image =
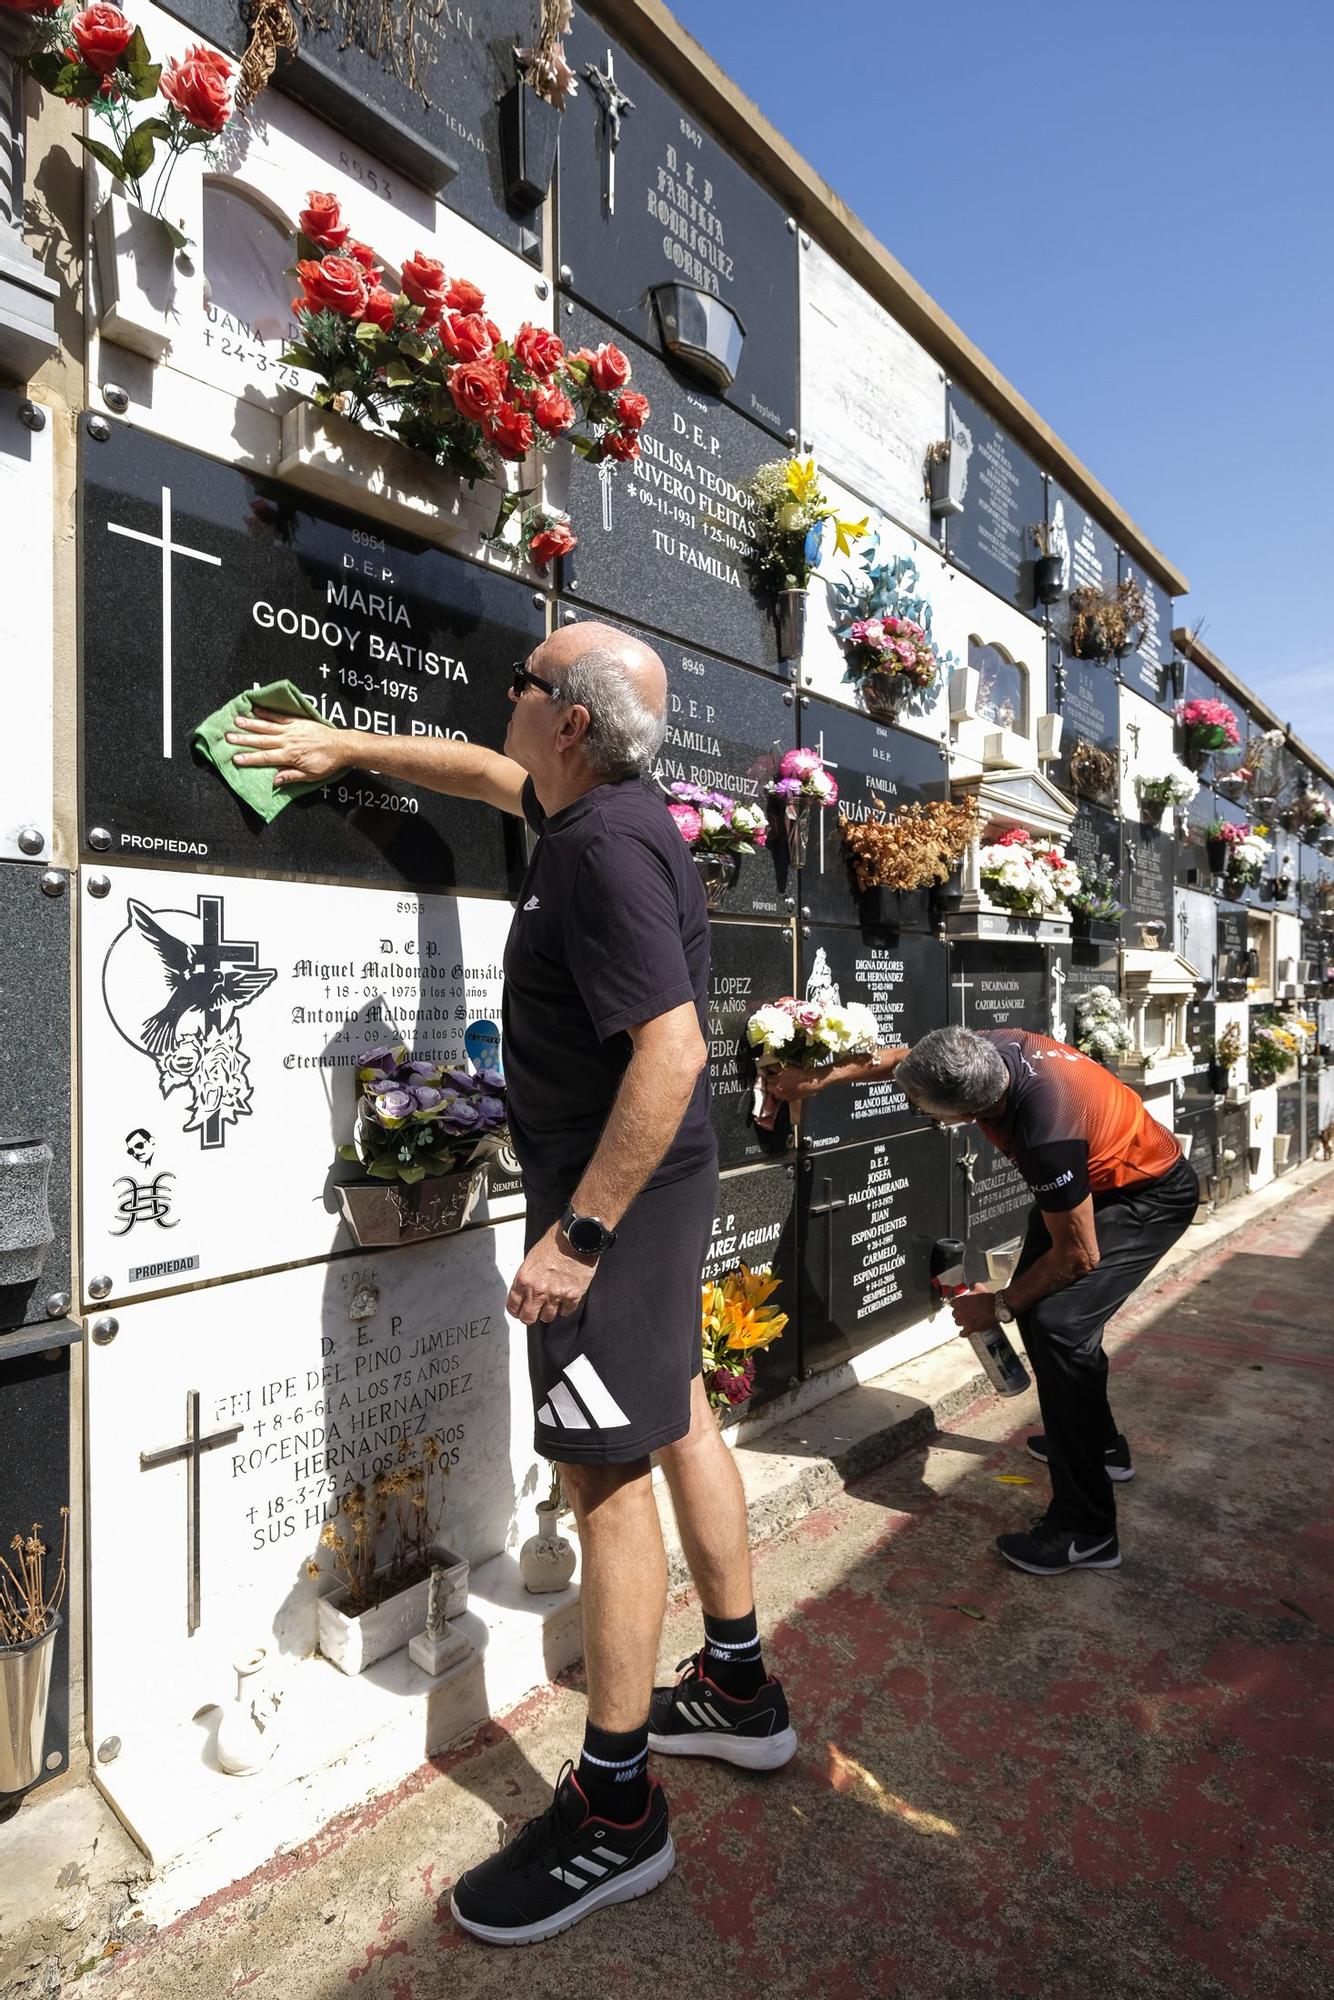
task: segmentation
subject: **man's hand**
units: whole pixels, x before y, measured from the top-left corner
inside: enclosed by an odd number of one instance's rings
[[[509,1313],[525,1325],[548,1322],[576,1311],[596,1273],[597,1259],[580,1257],[565,1246],[559,1224],[554,1224],[527,1254],[511,1286],[506,1302]]]
[[[226,739],[234,747],[233,764],[243,767],[273,767],[275,789],[299,781],[324,781],[345,771],[356,761],[352,752],[356,739],[352,732],[343,732],[321,723],[256,707],[250,714],[238,716]]]
[[[805,1101],[821,1092],[831,1079],[832,1070],[815,1071],[792,1065],[785,1065],[780,1068],[766,1068],[762,1074],[767,1094],[782,1102],[792,1103]]]
[[[977,1287],[953,1297],[949,1304],[961,1335],[987,1331],[999,1326],[995,1311],[993,1294]]]

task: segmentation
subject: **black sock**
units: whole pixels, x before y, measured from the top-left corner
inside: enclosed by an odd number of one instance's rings
[[[583,1748],[577,1772],[577,1780],[596,1816],[624,1825],[640,1819],[648,1803],[648,1718],[640,1728],[626,1732],[610,1732],[587,1722]]]
[[[745,1618],[719,1619],[706,1614],[704,1619],[706,1640],[702,1663],[705,1673],[728,1695],[744,1700],[752,1698],[766,1682],[767,1674],[763,1662],[755,1613],[753,1609]]]

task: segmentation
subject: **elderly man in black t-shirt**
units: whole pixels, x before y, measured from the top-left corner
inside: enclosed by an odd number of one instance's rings
[[[715,1756],[749,1769],[778,1768],[797,1747],[780,1684],[765,1672],[757,1634],[741,1482],[709,1408],[701,1377],[700,1279],[716,1211],[718,1164],[709,1115],[707,1056],[709,937],[704,892],[663,799],[643,782],[664,737],[667,681],[660,658],[637,638],[602,624],[563,626],[513,670],[504,753],[440,739],[370,736],[259,712],[230,733],[236,763],[273,767],[275,785],[332,777],[353,765],[523,816],[537,836],[505,951],[504,1050],[511,1128],[527,1197],[526,1255],[509,1291],[508,1309],[528,1326],[537,1449],[558,1463],[579,1525],[589,1721],[578,1769],[559,1780],[552,1805],[499,1854],[461,1877],[452,1896],[455,1918],[478,1937],[528,1943],[556,1934],[594,1908],[640,1895],[664,1879],[675,1860],[661,1788],[647,1777],[647,1752]],[[649,1473],[651,1452],[659,1452],[704,1613],[705,1643],[675,1686],[652,1687],[665,1600],[666,1563]]]

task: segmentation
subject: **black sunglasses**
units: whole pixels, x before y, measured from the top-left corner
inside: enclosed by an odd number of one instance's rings
[[[546,693],[549,697],[557,698],[561,691],[558,685],[551,682],[532,672],[525,661],[517,661],[512,664],[510,686],[516,696],[521,696],[527,687],[531,685]]]

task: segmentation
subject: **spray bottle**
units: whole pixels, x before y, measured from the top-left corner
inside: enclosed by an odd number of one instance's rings
[[[1003,1397],[1019,1396],[1030,1387],[1030,1376],[999,1325],[994,1325],[982,1331],[965,1334],[997,1394]],[[938,1239],[931,1252],[930,1270],[932,1289],[940,1300],[945,1301],[970,1291],[965,1275],[966,1245],[959,1239]]]

